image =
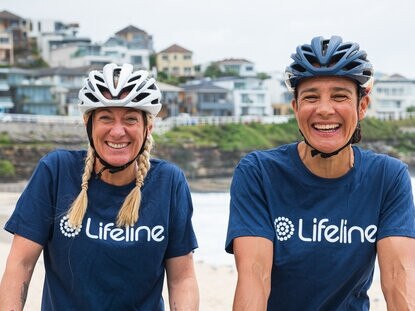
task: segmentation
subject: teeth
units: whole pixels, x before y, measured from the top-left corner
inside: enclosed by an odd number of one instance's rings
[[[127,146],[129,144],[125,143],[118,144],[114,143],[108,142],[107,143],[111,148],[120,149],[121,149]]]
[[[340,126],[337,124],[315,124],[314,127],[319,130],[332,130],[337,128]]]

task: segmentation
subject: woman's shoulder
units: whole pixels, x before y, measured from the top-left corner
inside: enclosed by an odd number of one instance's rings
[[[256,150],[249,153],[241,159],[239,165],[253,165],[261,163],[264,164],[267,162],[271,162],[275,163],[276,162],[287,163],[287,160],[292,156],[292,152],[296,151],[297,143],[293,143],[291,144],[287,144],[279,146],[274,148],[263,150]]]
[[[154,170],[152,171],[163,172],[165,173],[168,172],[176,174],[180,174],[182,173],[182,169],[177,165],[169,161],[163,159],[153,158],[150,160],[151,168]]]
[[[54,150],[49,152],[41,158],[39,162],[42,163],[47,166],[58,166],[64,163],[67,165],[67,164],[74,163],[72,164],[79,163],[83,163],[86,157],[86,150],[72,150],[60,149],[56,149]]]
[[[408,165],[401,160],[390,155],[376,152],[368,149],[363,149],[357,146],[357,150],[360,154],[361,159],[360,161],[363,173],[371,175],[375,174],[381,174],[381,176],[392,178],[392,179],[401,174],[408,171]]]

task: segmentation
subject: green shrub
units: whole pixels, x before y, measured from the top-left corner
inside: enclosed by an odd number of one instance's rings
[[[8,160],[0,160],[0,177],[14,177],[15,175],[15,168],[13,164]]]

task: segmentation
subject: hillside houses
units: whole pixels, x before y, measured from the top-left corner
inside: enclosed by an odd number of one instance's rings
[[[164,118],[186,114],[192,116],[266,116],[290,114],[292,96],[285,87],[282,71],[258,74],[254,62],[243,58],[235,58],[229,57],[203,64],[194,64],[194,51],[177,43],[171,45],[159,51],[154,50],[153,34],[134,25],[129,25],[110,34],[104,42],[93,42],[90,38],[78,36],[80,25],[75,22],[66,23],[61,21],[26,18],[4,10],[0,15],[0,93],[0,113],[8,112],[13,113],[56,115],[77,115],[78,93],[88,72],[93,69],[101,69],[105,63],[132,63],[136,69],[149,70],[157,79],[163,94],[163,109],[159,116]],[[380,77],[376,80],[372,95],[372,101],[368,114],[384,118],[398,118],[407,112],[415,110],[415,80],[410,80],[398,75]],[[204,75],[208,67],[211,71],[209,77]]]

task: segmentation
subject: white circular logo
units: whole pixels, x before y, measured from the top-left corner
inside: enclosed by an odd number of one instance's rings
[[[80,233],[82,226],[82,225],[76,227],[72,227],[69,223],[68,218],[68,216],[65,216],[61,219],[60,224],[60,229],[63,235],[64,235],[67,237],[74,237]]]
[[[288,218],[284,217],[279,217],[274,220],[274,225],[276,232],[276,236],[279,241],[285,241],[292,237],[294,233],[294,226],[292,222]]]

